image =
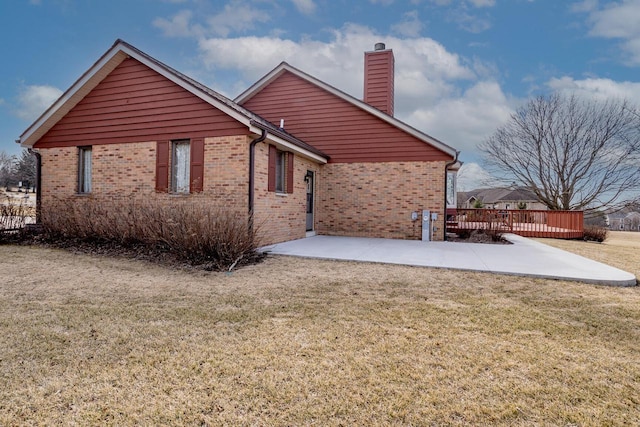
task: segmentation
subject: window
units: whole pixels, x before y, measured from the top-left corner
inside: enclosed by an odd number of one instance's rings
[[[293,181],[294,163],[294,157],[293,153],[285,152],[277,149],[275,146],[271,145],[269,148],[268,171],[268,191],[275,192],[280,194],[289,193],[293,193],[293,189],[294,185]]]
[[[282,151],[277,151],[276,160],[276,186],[275,191],[281,193],[285,193],[286,161],[286,153]]]
[[[78,170],[78,193],[91,193],[92,169],[92,149],[91,145],[86,147],[79,147]]]
[[[190,144],[189,140],[179,140],[177,141],[172,141],[171,184],[171,191],[177,193],[190,193]]]
[[[171,192],[183,194],[203,192],[204,165],[204,138],[194,138],[192,139],[166,140],[158,141],[156,150],[156,191],[161,192]]]

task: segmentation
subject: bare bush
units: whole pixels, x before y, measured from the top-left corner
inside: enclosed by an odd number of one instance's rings
[[[589,241],[603,242],[607,239],[608,235],[608,229],[601,226],[589,225],[584,227],[584,240]]]
[[[93,199],[55,200],[49,201],[41,213],[44,236],[50,240],[63,239],[77,239],[84,242],[103,243],[114,243],[124,247],[129,247],[141,244],[169,252],[174,256],[189,263],[209,270],[227,270],[239,265],[254,262],[261,257],[257,250],[258,244],[256,227],[250,231],[246,215],[241,215],[237,211],[214,205],[204,196],[167,200],[133,198],[118,200]]]
[[[33,216],[35,212],[33,207],[29,206],[22,200],[17,201],[14,199],[8,197],[4,197],[0,202],[0,242],[6,241],[11,237],[13,238],[16,231],[20,231],[25,227],[28,218]]]

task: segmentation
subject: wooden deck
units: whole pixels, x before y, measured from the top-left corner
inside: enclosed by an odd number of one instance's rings
[[[522,210],[472,209],[456,209],[447,211],[447,232],[457,233],[463,230],[487,229],[516,234],[525,237],[536,237],[570,239],[582,238],[584,233],[583,212],[579,211]]]

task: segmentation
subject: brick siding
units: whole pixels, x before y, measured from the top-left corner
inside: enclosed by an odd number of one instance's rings
[[[266,245],[306,237],[306,185],[304,178],[308,170],[315,171],[315,229],[319,234],[414,239],[421,239],[421,220],[411,221],[411,212],[426,209],[439,213],[433,240],[443,240],[444,162],[404,162],[329,164],[321,166],[299,156],[294,157],[294,193],[283,195],[267,191],[268,171],[268,144],[261,143],[256,146],[254,222],[258,228],[261,243]],[[141,142],[136,143],[97,145],[92,146],[92,192],[89,197],[130,197],[135,195],[168,198],[179,196],[155,193],[155,172],[156,142]],[[205,138],[205,156],[204,195],[210,195],[212,204],[227,206],[242,215],[248,212],[248,148],[251,138],[245,135]],[[50,198],[87,197],[77,194],[78,147],[42,148],[42,201],[44,210]]]
[[[432,162],[342,163],[324,165],[320,182],[319,214],[317,224],[318,234],[409,239],[421,239],[422,232],[421,223],[422,210],[427,209],[438,214],[438,218],[433,224],[436,228],[432,240],[444,240],[444,161]],[[412,211],[419,211],[419,219],[415,221],[410,220]]]
[[[318,182],[323,178],[319,177],[319,165],[299,156],[295,156],[294,160],[293,193],[285,194],[280,194],[268,191],[268,143],[256,144],[255,183],[254,220],[259,232],[260,242],[265,245],[306,237],[306,184],[304,178],[308,170],[314,171],[316,175],[316,189],[318,189]],[[318,200],[318,193],[315,198]]]

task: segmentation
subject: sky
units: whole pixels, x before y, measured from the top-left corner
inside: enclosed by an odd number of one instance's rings
[[[284,61],[360,99],[363,91],[363,56],[379,41],[394,51],[395,60],[395,117],[461,151],[460,190],[471,189],[485,177],[478,145],[509,119],[510,115],[532,97],[558,91],[599,98],[625,98],[640,106],[640,0],[599,1],[595,0],[241,0],[1,0],[0,7],[1,57],[5,58],[0,69],[0,151],[18,155],[21,149],[14,141],[119,38],[232,99],[280,63]]]

